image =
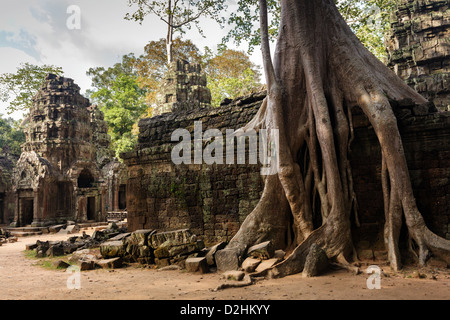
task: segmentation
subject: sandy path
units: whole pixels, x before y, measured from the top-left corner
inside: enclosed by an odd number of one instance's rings
[[[223,282],[220,275],[216,273],[204,274],[192,274],[181,271],[159,271],[147,268],[140,268],[133,266],[111,271],[99,269],[82,272],[80,276],[81,289],[67,289],[67,281],[71,274],[61,270],[48,270],[35,265],[36,261],[25,257],[23,251],[27,243],[32,243],[38,240],[67,240],[67,235],[52,234],[33,237],[19,238],[18,242],[5,244],[0,247],[0,299],[26,300],[94,300],[99,299],[136,300],[223,300],[254,300],[345,299],[450,299],[450,273],[446,270],[435,270],[437,280],[409,278],[402,274],[381,277],[381,289],[368,290],[367,285],[368,274],[353,275],[345,271],[334,271],[320,277],[305,279],[298,275],[290,276],[282,279],[264,280],[248,287],[230,289],[214,292],[213,289]]]

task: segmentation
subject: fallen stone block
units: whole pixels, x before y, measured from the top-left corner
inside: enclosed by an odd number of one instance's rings
[[[263,260],[272,258],[274,255],[274,249],[270,240],[265,242],[261,243],[253,246],[248,249],[248,253],[247,255],[254,258]]]
[[[226,246],[226,242],[221,242],[215,245],[210,248],[205,256],[207,260],[208,265],[210,266],[214,266],[216,265],[215,258],[217,251],[224,249]]]
[[[66,262],[62,260],[58,260],[52,263],[53,267],[60,269],[67,269],[69,267],[71,267],[69,266],[71,265]]]
[[[47,251],[46,252],[46,256],[51,257],[61,256],[65,254],[64,247],[62,244],[54,244],[56,245],[51,245]]]
[[[238,270],[239,268],[239,259],[237,254],[235,250],[226,248],[225,249],[217,251],[215,257],[217,268],[218,271],[223,272],[234,270]]]
[[[264,260],[261,262],[255,270],[257,272],[261,272],[267,270],[271,268],[280,261],[280,260],[276,258],[271,258],[273,259]]]
[[[26,244],[25,246],[25,250],[33,250],[37,248],[37,244],[35,243],[29,243],[31,244]]]
[[[51,226],[47,229],[49,229],[49,233],[56,233],[60,231],[61,229],[65,229],[66,227],[66,225],[60,224],[62,225],[57,225]]]
[[[199,258],[190,258],[186,259],[185,263],[185,267],[188,272],[191,272],[196,273],[194,272],[206,273],[209,271],[205,256]]]
[[[79,270],[82,271],[93,270],[95,267],[95,261],[91,260],[78,260],[77,262],[77,266],[81,269]]]
[[[242,264],[242,268],[245,272],[250,273],[254,272],[258,266],[261,262],[261,261],[262,260],[249,257],[247,258],[246,258]]]
[[[123,261],[121,257],[117,257],[115,258],[98,260],[95,262],[97,266],[98,266],[105,269],[114,269],[122,267]]]
[[[125,255],[126,251],[125,252],[125,247],[122,241],[109,241],[100,245],[100,252],[102,256],[102,257],[107,258],[122,257]]]
[[[310,250],[306,258],[304,267],[302,275],[304,277],[314,277],[319,275],[328,268],[329,262],[328,258],[324,250],[314,243],[310,248]]]
[[[154,230],[138,230],[131,233],[129,239],[128,237],[128,242],[140,246],[147,246],[148,244],[148,239],[151,234],[155,232]]]
[[[172,246],[181,245],[195,242],[197,239],[197,237],[191,233],[189,229],[183,229],[179,230],[157,233],[152,234],[149,238],[149,244],[153,249],[157,249],[160,246],[167,241],[171,242]]]

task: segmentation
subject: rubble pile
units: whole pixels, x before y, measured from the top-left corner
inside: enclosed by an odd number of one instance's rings
[[[4,243],[10,243],[15,242],[17,241],[17,237],[13,236],[11,236],[10,232],[1,228],[0,229],[0,246]]]

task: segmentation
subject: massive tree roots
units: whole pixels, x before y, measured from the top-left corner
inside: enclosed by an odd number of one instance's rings
[[[310,246],[315,243],[324,249],[330,259],[335,259],[340,265],[348,265],[347,260],[353,249],[351,233],[351,213],[357,209],[356,197],[353,189],[352,172],[348,156],[353,136],[351,108],[359,106],[369,120],[378,138],[382,152],[382,177],[386,216],[385,242],[391,267],[398,270],[401,266],[398,242],[403,213],[409,234],[419,249],[418,257],[421,264],[425,263],[430,251],[449,262],[450,242],[433,234],[426,226],[422,217],[416,206],[397,122],[389,100],[399,101],[406,98],[411,99],[418,104],[427,103],[425,99],[409,87],[369,52],[354,35],[341,16],[332,0],[281,0],[282,16],[279,36],[273,62],[270,55],[267,33],[267,13],[265,0],[260,0],[263,59],[268,88],[268,95],[257,115],[244,129],[279,129],[278,174],[265,177],[265,187],[259,203],[227,246],[242,257],[250,246],[270,239],[276,248],[286,249],[288,256],[271,270],[272,275],[284,276],[302,271]]]

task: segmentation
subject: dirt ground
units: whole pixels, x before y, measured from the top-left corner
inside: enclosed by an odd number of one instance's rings
[[[25,245],[40,240],[67,240],[68,235],[53,234],[21,238],[15,243],[7,243],[0,247],[0,300],[7,300],[210,300],[330,300],[334,299],[345,300],[426,300],[431,299],[448,300],[450,296],[450,272],[446,269],[434,269],[430,268],[419,270],[427,278],[415,277],[414,270],[407,269],[395,274],[389,271],[389,266],[380,266],[385,274],[380,277],[381,288],[369,290],[367,283],[370,275],[364,272],[357,276],[344,270],[335,270],[317,278],[302,278],[301,274],[278,279],[262,280],[251,286],[215,291],[213,290],[224,281],[219,273],[199,274],[192,274],[179,270],[163,271],[131,265],[120,269],[110,270],[99,269],[80,272],[80,289],[68,289],[67,282],[72,275],[64,270],[53,270],[37,265],[37,260],[24,257]]]

